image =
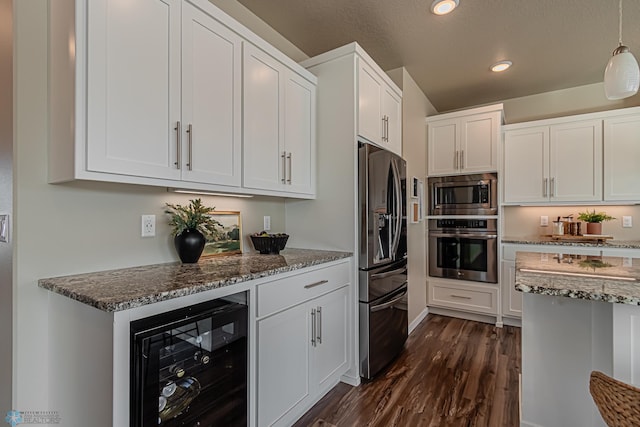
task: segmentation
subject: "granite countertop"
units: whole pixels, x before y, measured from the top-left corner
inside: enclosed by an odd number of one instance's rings
[[[515,288],[521,292],[574,298],[635,305],[640,305],[640,258],[629,258],[605,256],[565,255],[524,252],[516,252]]]
[[[108,312],[119,311],[197,293],[259,278],[296,270],[302,268],[350,257],[352,253],[301,249],[287,249],[276,255],[246,254],[206,258],[195,264],[166,263],[53,278],[40,279],[37,284],[43,288]]]
[[[509,237],[505,237],[501,238],[501,243],[532,245],[548,245],[563,246],[586,247],[612,248],[635,249],[640,249],[640,241],[628,240],[616,240],[614,239],[603,242],[593,241],[586,242],[564,241],[555,240],[549,237],[540,236],[538,237],[519,238]]]

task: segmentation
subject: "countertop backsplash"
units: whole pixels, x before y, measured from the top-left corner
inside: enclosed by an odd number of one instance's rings
[[[623,206],[550,206],[546,207],[514,206],[505,206],[503,218],[503,236],[522,238],[531,238],[546,234],[552,234],[552,223],[558,216],[563,217],[572,214],[575,222],[579,212],[591,211],[595,209],[598,212],[605,212],[616,219],[602,223],[602,234],[613,236],[614,240],[640,240],[640,206],[633,205]],[[622,215],[633,217],[633,227],[627,228],[622,227]],[[540,217],[544,215],[548,216],[549,224],[546,228],[540,226]],[[586,232],[583,224],[582,233]]]

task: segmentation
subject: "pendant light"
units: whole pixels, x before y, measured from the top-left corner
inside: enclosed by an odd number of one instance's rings
[[[638,91],[640,84],[640,72],[637,61],[627,46],[622,44],[622,0],[619,0],[619,45],[614,51],[606,67],[604,77],[604,84],[606,97],[610,100],[616,100],[626,98],[635,95]]]

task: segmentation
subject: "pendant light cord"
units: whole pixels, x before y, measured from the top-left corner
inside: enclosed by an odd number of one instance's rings
[[[619,45],[622,45],[622,0],[619,0]]]

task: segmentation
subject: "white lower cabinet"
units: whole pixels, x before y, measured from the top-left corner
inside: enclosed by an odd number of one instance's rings
[[[515,261],[509,260],[503,260],[501,263],[501,280],[502,308],[502,316],[521,318],[522,312],[522,294],[515,289]]]
[[[429,278],[428,305],[438,307],[451,309],[480,314],[496,315],[498,312],[497,306],[498,298],[498,289],[496,285],[478,283],[458,280],[437,279]]]
[[[283,426],[292,424],[331,388],[336,384],[349,367],[348,358],[348,341],[349,262],[340,265],[258,286],[258,316],[256,328],[257,356],[257,426]]]

